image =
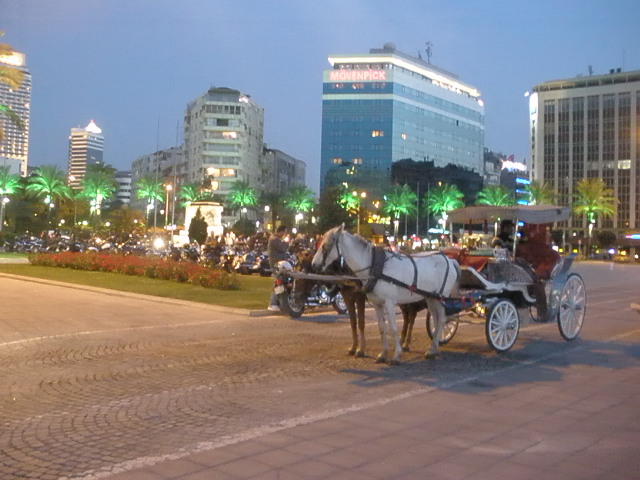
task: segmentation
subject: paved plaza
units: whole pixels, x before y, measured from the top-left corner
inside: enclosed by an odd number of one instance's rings
[[[0,275],[3,305],[0,316],[0,478],[147,480],[172,479],[486,479],[636,479],[640,468],[640,318],[629,304],[640,303],[640,266],[589,262],[575,265],[586,281],[588,292],[587,319],[579,340],[563,342],[555,325],[526,323],[514,348],[506,354],[495,354],[487,346],[482,325],[463,325],[438,360],[423,360],[427,340],[422,320],[410,352],[404,353],[402,365],[392,367],[374,363],[380,344],[372,310],[367,315],[368,357],[361,360],[345,355],[351,339],[347,319],[327,311],[292,320],[278,315],[252,317],[249,312]]]

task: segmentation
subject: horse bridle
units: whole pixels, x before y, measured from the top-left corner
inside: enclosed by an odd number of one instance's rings
[[[321,247],[322,253],[322,262],[320,270],[323,271],[327,268],[326,262],[328,257],[333,247],[333,244],[335,244],[337,252],[338,258],[340,259],[341,265],[345,262],[340,251],[339,243],[338,239],[336,235],[332,235],[330,244],[331,243],[330,247],[326,247],[328,242],[323,242]]]

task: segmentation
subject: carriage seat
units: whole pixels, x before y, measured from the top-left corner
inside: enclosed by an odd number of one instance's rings
[[[449,258],[457,261],[461,267],[472,267],[478,272],[483,270],[491,257],[491,255],[476,255],[470,254],[468,249],[452,247],[442,249],[442,252]]]

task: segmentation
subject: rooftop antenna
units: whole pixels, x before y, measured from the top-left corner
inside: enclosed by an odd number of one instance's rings
[[[432,50],[433,45],[432,42],[428,41],[426,42],[425,43],[426,47],[425,50],[427,57],[427,61],[430,65],[431,62]]]
[[[592,76],[593,74],[593,69],[592,65],[588,65],[588,70],[589,76]]]

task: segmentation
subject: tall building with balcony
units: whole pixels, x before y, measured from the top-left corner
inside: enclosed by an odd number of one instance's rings
[[[69,186],[75,189],[80,188],[81,182],[85,175],[87,170],[87,166],[103,162],[104,140],[101,130],[92,119],[87,126],[83,128],[72,128],[69,138],[69,159],[68,166]]]
[[[477,89],[461,81],[456,75],[441,69],[423,60],[398,51],[394,44],[388,43],[381,49],[371,49],[368,54],[343,55],[330,55],[331,68],[323,71],[321,173],[321,190],[345,182],[357,188],[382,191],[390,184],[392,163],[409,158],[418,161],[432,161],[437,168],[452,164],[481,174],[483,170],[484,136],[484,106]]]
[[[24,54],[17,52],[12,52],[11,56],[0,56],[0,68],[7,68],[20,70],[23,75],[22,81],[18,89],[14,88],[0,81],[0,104],[9,107],[19,120],[18,125],[5,114],[0,114],[0,126],[3,132],[3,137],[0,141],[0,166],[9,166],[10,172],[23,176],[27,176],[30,117],[31,85],[31,76],[26,65],[26,58]]]
[[[189,172],[188,182],[202,183],[206,179],[212,180],[217,188],[216,194],[222,196],[227,195],[236,181],[245,181],[252,187],[260,190],[263,183],[262,171],[264,170],[263,155],[264,110],[252,101],[249,96],[231,88],[213,87],[187,105],[184,116],[184,150]],[[234,212],[224,211],[226,215]],[[209,172],[213,172],[214,180]]]
[[[601,178],[619,201],[617,217],[610,219],[598,218],[595,227],[622,230],[640,228],[640,71],[624,72],[617,68],[606,74],[550,81],[536,85],[530,97],[530,127],[531,167],[533,179],[548,183],[558,194],[558,204],[572,205],[577,181],[586,178]],[[583,231],[588,227],[586,218],[575,216],[561,226]]]

